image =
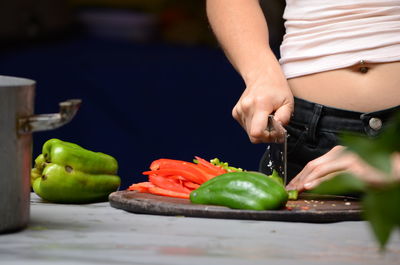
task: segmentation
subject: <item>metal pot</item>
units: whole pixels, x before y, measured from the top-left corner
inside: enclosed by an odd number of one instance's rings
[[[36,115],[33,115],[34,107],[35,81],[27,79],[7,76],[0,76],[0,233],[10,232],[20,230],[27,226],[29,220],[30,200],[30,170],[32,166],[32,132],[54,129],[63,125],[70,121],[75,115],[82,101],[78,99],[70,100],[60,103],[60,113]]]

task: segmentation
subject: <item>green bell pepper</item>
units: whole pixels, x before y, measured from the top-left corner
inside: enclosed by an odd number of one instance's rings
[[[78,145],[56,139],[50,139],[44,143],[41,154],[35,159],[35,165],[31,172],[31,184],[34,192],[44,199],[51,202],[64,203],[87,203],[107,200],[110,193],[117,190],[121,182],[119,176],[117,176],[118,164],[115,158],[106,154],[98,152],[94,152],[83,148]]]
[[[53,163],[65,166],[73,166],[74,169],[94,174],[100,173],[113,175],[117,173],[118,167],[118,163],[113,157],[103,153],[90,151],[79,146],[79,145],[63,141],[56,139],[50,139],[43,144],[42,153],[46,162]]]
[[[220,175],[204,183],[197,189],[190,193],[190,199],[192,203],[203,204],[209,204],[226,206],[230,208],[238,209],[257,210],[267,210],[278,209],[284,207],[288,199],[288,194],[284,187],[275,176],[270,176],[257,172],[252,172],[245,171],[241,172],[231,172]]]

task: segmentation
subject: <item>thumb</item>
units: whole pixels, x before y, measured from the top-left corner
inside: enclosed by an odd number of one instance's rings
[[[282,125],[286,125],[289,123],[294,107],[293,103],[287,103],[276,110],[274,116],[277,121],[281,122]]]

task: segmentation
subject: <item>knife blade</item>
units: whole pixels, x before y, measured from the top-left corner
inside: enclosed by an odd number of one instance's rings
[[[274,140],[275,141],[267,143],[266,151],[264,155],[264,161],[268,164],[262,165],[262,169],[267,169],[271,175],[275,169],[282,178],[285,186],[287,183],[287,132],[285,128],[281,124],[275,120],[274,115],[268,115],[268,124],[266,129]]]

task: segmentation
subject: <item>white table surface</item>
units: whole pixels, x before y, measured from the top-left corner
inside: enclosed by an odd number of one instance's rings
[[[32,193],[31,200],[31,220],[29,226],[20,232],[0,235],[0,264],[169,264],[173,265],[248,264],[330,264],[334,265],[341,264],[400,264],[400,237],[398,232],[392,237],[385,253],[381,254],[367,222],[342,222],[323,224],[284,222],[215,219],[135,214],[112,208],[108,202],[83,205],[68,205],[45,203]]]

